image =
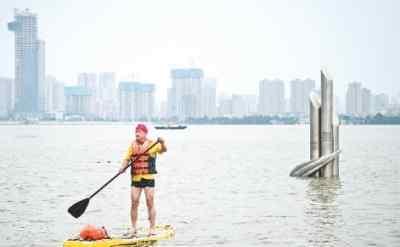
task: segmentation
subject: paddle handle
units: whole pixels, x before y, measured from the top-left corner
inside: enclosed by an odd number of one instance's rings
[[[103,185],[88,198],[90,199],[100,192],[102,190],[115,179],[120,175],[123,173],[119,172],[116,174]],[[142,153],[136,156],[131,162],[125,169],[126,169],[134,163],[138,158],[146,153],[152,149],[153,147],[159,143],[159,140],[158,140],[148,148]]]

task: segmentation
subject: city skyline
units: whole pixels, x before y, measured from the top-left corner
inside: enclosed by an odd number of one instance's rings
[[[203,70],[199,68],[183,68],[171,70],[171,86],[168,90],[168,100],[156,106],[155,99],[156,84],[132,80],[116,81],[114,72],[90,73],[80,73],[77,77],[77,83],[72,86],[59,81],[54,77],[48,76],[43,83],[43,99],[37,101],[43,103],[43,109],[36,113],[39,118],[47,119],[66,120],[76,119],[124,121],[157,119],[185,121],[192,118],[199,118],[263,116],[294,116],[304,120],[308,118],[308,100],[311,92],[320,93],[315,87],[315,81],[309,79],[301,80],[297,79],[290,82],[292,98],[284,98],[284,82],[278,79],[270,80],[266,79],[259,81],[259,91],[255,94],[220,94],[217,99],[216,87],[217,83],[216,78],[208,78]],[[400,94],[390,99],[388,94],[375,92],[363,86],[361,82],[350,82],[347,88],[345,106],[339,103],[336,95],[336,105],[338,113],[355,117],[362,117],[373,116],[378,113],[396,115],[400,114]],[[11,89],[14,81],[0,76],[0,118],[15,117],[19,118],[18,111],[12,110]]]
[[[337,2],[334,6],[324,3],[316,3],[313,10],[309,1],[298,3],[266,3],[250,1],[245,4],[222,2],[212,5],[209,21],[200,18],[202,11],[209,9],[211,3],[206,1],[202,2],[179,3],[172,1],[166,6],[159,2],[157,6],[164,7],[168,13],[160,12],[157,7],[156,13],[145,12],[151,8],[151,3],[121,2],[111,5],[102,1],[79,3],[72,1],[68,9],[66,2],[48,3],[45,8],[40,2],[26,1],[3,2],[0,11],[0,22],[4,24],[12,20],[13,8],[30,8],[39,15],[39,36],[46,41],[46,72],[69,85],[75,84],[77,74],[84,71],[91,72],[113,71],[120,76],[116,81],[121,81],[133,73],[137,81],[148,81],[157,84],[157,99],[166,99],[166,90],[170,84],[169,71],[174,68],[191,67],[199,67],[205,70],[209,76],[218,79],[218,92],[253,94],[257,91],[259,81],[265,78],[278,78],[286,82],[296,79],[310,78],[317,81],[320,66],[326,66],[334,76],[338,96],[344,101],[347,84],[352,81],[362,81],[365,86],[378,93],[390,93],[391,96],[400,91],[396,81],[394,60],[398,53],[395,44],[399,37],[395,32],[391,32],[397,17],[393,13],[397,2],[386,1],[377,6],[372,2],[355,2],[353,6],[344,6],[346,2]],[[2,27],[0,33],[0,53],[5,54],[0,61],[0,76],[13,78],[13,45],[12,34]],[[134,21],[128,31],[121,32],[125,24],[115,25],[122,17],[132,21],[142,16],[140,9],[156,20],[143,19],[142,25],[136,25]],[[95,17],[96,22],[85,20],[83,25],[76,25],[84,14]],[[169,33],[157,25],[161,20],[169,26]],[[329,30],[338,35],[334,37],[324,29],[329,17]],[[293,18],[285,21],[279,18],[270,19],[285,14]],[[231,24],[217,19],[218,14],[225,17]],[[341,18],[333,16],[333,11],[341,11]],[[254,14],[254,17],[249,17],[246,11],[238,12],[242,8]],[[64,9],[66,14],[60,17],[56,12]],[[289,93],[289,85],[285,84],[285,92]],[[380,18],[378,12],[386,17],[384,21]],[[228,6],[232,11],[222,11]],[[183,17],[187,24],[180,24]],[[296,18],[300,18],[304,22],[296,22]],[[241,21],[235,20],[236,15],[240,17]],[[359,43],[368,39],[368,44]],[[327,18],[320,15],[326,12]],[[77,14],[73,19],[72,11]],[[368,30],[365,23],[368,18]],[[298,24],[295,31],[294,23]],[[327,61],[322,60],[323,54]],[[353,12],[358,7],[354,17]],[[297,14],[296,9],[302,10]],[[180,31],[184,27],[185,33]],[[320,19],[321,23],[315,21]]]

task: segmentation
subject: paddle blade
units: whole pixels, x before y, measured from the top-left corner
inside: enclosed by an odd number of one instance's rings
[[[72,205],[68,210],[68,211],[73,217],[78,218],[84,213],[89,203],[90,198],[86,198]]]

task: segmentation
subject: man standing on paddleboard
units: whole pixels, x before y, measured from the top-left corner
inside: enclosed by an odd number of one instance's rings
[[[166,152],[167,148],[163,139],[159,137],[157,145],[154,141],[147,138],[148,130],[145,124],[138,124],[135,129],[135,139],[128,148],[121,165],[119,172],[123,173],[136,155],[143,154],[132,164],[131,169],[132,180],[131,183],[131,199],[132,203],[131,208],[131,216],[132,230],[129,237],[133,238],[137,236],[137,224],[138,208],[141,194],[143,190],[146,198],[146,202],[150,224],[149,236],[155,235],[155,225],[156,211],[154,205],[154,192],[156,168],[156,159],[157,155]],[[149,151],[144,154],[143,153],[154,144],[155,144]]]

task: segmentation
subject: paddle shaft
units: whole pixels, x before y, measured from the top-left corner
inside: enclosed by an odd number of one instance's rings
[[[96,191],[88,198],[90,199],[100,192],[103,189],[109,184],[116,178],[123,173],[121,172],[119,172],[110,179]],[[157,141],[148,148],[142,153],[136,156],[131,162],[125,169],[125,170],[131,166],[138,158],[146,153],[152,149],[153,147],[159,143],[158,139]]]

